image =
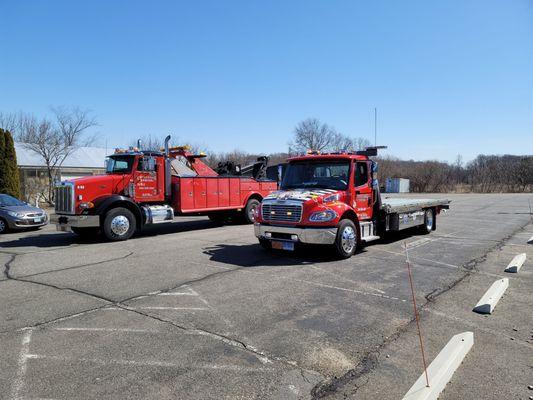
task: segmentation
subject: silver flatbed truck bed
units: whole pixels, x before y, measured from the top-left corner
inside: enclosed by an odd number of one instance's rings
[[[382,208],[387,214],[412,212],[432,207],[439,207],[444,209],[448,209],[449,207],[450,200],[446,199],[434,199],[402,198],[383,198],[382,201]]]

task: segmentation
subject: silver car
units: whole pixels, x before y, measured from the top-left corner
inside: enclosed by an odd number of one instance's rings
[[[32,228],[38,228],[47,224],[48,222],[48,216],[44,210],[40,208],[32,206],[9,195],[5,194],[0,194],[0,234],[5,232],[8,230],[16,230]]]

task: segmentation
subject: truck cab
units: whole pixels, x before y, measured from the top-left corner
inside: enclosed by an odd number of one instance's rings
[[[263,200],[255,221],[255,234],[262,247],[289,250],[293,250],[298,243],[332,245],[340,258],[347,258],[354,254],[359,244],[378,239],[388,230],[399,230],[404,228],[403,222],[407,217],[408,227],[415,220],[415,225],[424,226],[428,232],[435,229],[435,216],[442,208],[446,208],[449,201],[442,201],[407,199],[399,204],[406,206],[401,214],[395,205],[392,209],[382,202],[376,177],[377,165],[370,157],[377,154],[377,148],[373,147],[360,152],[324,154],[310,152],[306,155],[289,159],[278,191],[272,193]]]
[[[177,215],[206,215],[215,222],[222,223],[228,218],[236,219],[248,223],[253,223],[256,209],[264,197],[277,188],[276,182],[264,179],[260,175],[262,166],[266,167],[266,159],[261,165],[257,165],[255,176],[219,174],[202,161],[206,154],[192,154],[186,146],[169,148],[170,135],[165,140],[165,151],[142,151],[140,147],[126,150],[117,149],[107,160],[105,174],[80,178],[66,181],[55,187],[55,213],[51,218],[51,222],[56,224],[58,230],[69,230],[79,235],[92,236],[101,233],[109,240],[126,240],[145,225],[172,222]]]

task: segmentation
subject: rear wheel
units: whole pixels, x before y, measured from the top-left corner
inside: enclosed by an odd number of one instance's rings
[[[344,219],[340,221],[338,228],[335,242],[334,246],[336,253],[339,257],[343,259],[350,258],[356,251],[358,242],[357,231],[356,225],[352,221],[348,219]]]
[[[0,218],[0,234],[7,232],[8,228],[7,222],[4,219]]]
[[[129,239],[135,231],[136,227],[136,221],[135,217],[131,211],[125,208],[117,207],[108,211],[105,217],[103,225],[103,231],[106,238],[111,241],[120,241]]]
[[[435,220],[435,217],[433,209],[427,209],[425,210],[424,219],[424,224],[419,227],[421,232],[424,234],[429,234],[433,229],[434,224]]]
[[[244,222],[248,224],[253,224],[255,221],[255,215],[256,211],[260,206],[260,201],[256,199],[249,199],[246,205],[244,212]]]

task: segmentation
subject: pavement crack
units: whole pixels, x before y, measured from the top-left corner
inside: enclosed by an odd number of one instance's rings
[[[350,393],[344,393],[344,398],[353,397],[359,388],[363,387],[366,383],[358,383],[357,380],[361,379],[373,370],[379,363],[379,356],[381,352],[388,344],[393,342],[399,338],[414,323],[415,319],[413,316],[409,321],[402,325],[391,335],[387,337],[375,348],[365,353],[357,365],[338,378],[328,379],[319,383],[312,389],[311,394],[313,400],[323,399],[338,394],[338,392],[347,388],[350,383],[354,386]],[[425,295],[426,302],[418,307],[418,312],[426,308],[440,296],[454,288],[473,273],[479,272],[478,265],[487,260],[489,254],[502,248],[510,239],[531,223],[529,221],[521,226],[505,237],[497,241],[485,251],[483,255],[470,260],[463,264],[458,270],[463,274],[444,288],[436,289]],[[412,260],[417,258],[412,256]]]
[[[37,276],[59,272],[76,269],[92,266],[103,264],[109,262],[117,261],[125,259],[129,257],[134,254],[134,252],[130,252],[123,256],[118,257],[100,261],[91,263],[84,264],[76,266],[63,268],[31,274],[19,276],[18,279],[32,277]]]
[[[133,312],[148,318],[170,325],[183,331],[201,336],[205,336],[222,342],[231,346],[239,348],[249,352],[255,356],[264,364],[273,362],[270,358],[260,351],[240,340],[214,332],[203,329],[180,325],[175,322],[159,316],[133,309],[125,305],[117,303],[116,306],[123,310]]]
[[[4,269],[3,273],[7,280],[20,282],[33,284],[42,286],[52,288],[57,290],[68,291],[98,299],[104,301],[108,303],[114,304],[114,301],[105,297],[92,293],[78,289],[67,287],[63,287],[52,284],[35,281],[21,277],[13,277],[10,270],[12,264],[18,256],[17,254],[13,254],[10,259],[4,265]]]
[[[4,264],[4,269],[3,273],[7,280],[12,279],[10,273],[11,264],[14,262],[17,256],[17,254],[11,254],[11,256],[9,260]]]

